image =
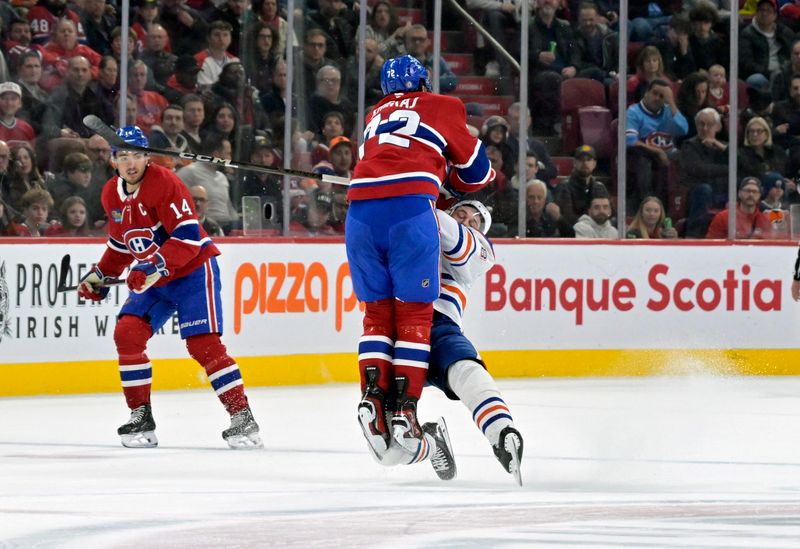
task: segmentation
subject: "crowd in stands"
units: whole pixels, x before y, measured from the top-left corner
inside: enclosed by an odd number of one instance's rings
[[[731,7],[731,0],[661,0],[629,3],[629,79],[619,84],[619,2],[615,0],[531,0],[529,102],[524,140],[518,133],[523,110],[518,101],[469,128],[483,141],[498,178],[475,196],[493,210],[493,236],[617,238],[622,223],[629,238],[726,237],[728,210],[728,134],[733,124],[739,129],[737,238],[787,238],[789,209],[800,197],[800,0],[747,0]],[[114,175],[109,144],[82,124],[84,115],[95,114],[114,127],[123,105],[127,124],[139,125],[155,147],[277,167],[283,166],[286,102],[292,94],[291,152],[296,168],[348,177],[357,161],[358,40],[359,2],[352,0],[308,0],[294,13],[295,29],[289,28],[284,0],[131,0],[130,32],[123,36],[119,2],[94,0],[0,0],[0,236],[100,236],[107,221],[99,201],[101,186]],[[347,207],[344,187],[324,185],[314,179],[293,180],[286,198],[281,177],[156,156],[152,160],[173,169],[191,190],[201,220],[211,235],[243,234],[243,197],[259,197],[263,215],[258,227],[279,235],[286,210],[292,236],[342,235]],[[366,55],[365,101],[368,108],[381,99],[380,68],[386,58],[409,53],[433,71],[431,11],[424,2],[370,0],[364,44]],[[616,153],[582,140],[569,146],[562,117],[562,85],[567,81],[598,81],[609,100],[599,103],[616,119],[616,91],[622,84],[627,94],[627,167],[616,166]],[[521,0],[466,0],[462,3],[515,58],[519,56]],[[519,77],[509,61],[475,32],[474,65],[478,73],[493,79],[498,95],[518,97]],[[730,17],[739,17],[739,112],[731,112],[728,50]],[[440,93],[456,93],[459,80],[444,55],[438,65]],[[627,169],[626,212],[614,212],[617,173]],[[127,97],[120,97],[119,87],[123,40],[127,41]],[[420,8],[424,25],[398,16],[399,7]],[[293,51],[294,85],[287,83],[286,44]],[[524,234],[518,234],[520,192],[526,197]],[[523,144],[526,156],[524,180],[517,172],[517,157]],[[571,157],[570,170],[556,164],[553,157]],[[466,23],[452,16],[445,27],[459,29]]]

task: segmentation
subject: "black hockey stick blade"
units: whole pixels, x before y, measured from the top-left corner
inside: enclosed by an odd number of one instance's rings
[[[70,269],[70,263],[71,259],[69,254],[65,254],[62,258],[60,266],[59,276],[57,288],[57,292],[67,291],[67,286],[66,284]]]
[[[123,284],[127,283],[125,279],[111,278],[107,278],[103,280],[103,286],[114,286]],[[68,286],[58,287],[56,291],[61,292],[73,291],[78,289],[79,285]]]
[[[62,292],[73,291],[77,289],[79,285],[75,285],[67,286],[67,281],[70,271],[70,266],[71,258],[69,254],[65,254],[62,258],[60,267],[58,283],[56,290],[58,292]],[[112,286],[126,283],[124,279],[112,278],[106,278],[103,282],[103,286]]]
[[[127,143],[117,135],[114,129],[106,124],[98,116],[89,114],[82,119],[85,126],[108,141],[112,147],[141,151],[151,154],[155,154],[220,165],[227,167],[271,174],[281,176],[288,175],[293,177],[314,179],[333,184],[347,186],[351,182],[348,178],[299,170],[272,168],[262,165],[240,162],[199,154],[147,147],[143,147]]]

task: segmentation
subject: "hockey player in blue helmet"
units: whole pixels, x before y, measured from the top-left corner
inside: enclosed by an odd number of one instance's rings
[[[131,417],[117,431],[123,445],[132,448],[148,448],[158,446],[151,403],[152,366],[146,352],[149,339],[177,313],[180,334],[190,355],[203,367],[216,394],[230,416],[232,425],[221,433],[223,438],[233,449],[262,447],[259,428],[250,409],[237,363],[228,353],[221,339],[223,327],[220,274],[216,257],[220,252],[199,222],[192,197],[187,187],[170,169],[150,163],[148,152],[122,146],[113,147],[113,160],[118,174],[103,186],[101,200],[108,219],[108,242],[103,256],[80,281],[77,292],[84,300],[101,301],[108,293],[105,278],[119,276],[126,268],[130,269],[126,281],[130,292],[119,313],[113,336],[117,350],[121,385]],[[149,142],[139,126],[127,126],[117,130],[117,135],[130,145],[147,148]]]
[[[482,143],[467,132],[465,105],[456,98],[432,93],[427,69],[415,58],[408,55],[387,60],[381,70],[381,88],[386,95],[367,115],[363,143],[347,195],[350,201],[345,230],[346,248],[355,294],[365,305],[363,333],[358,346],[362,398],[358,406],[358,418],[372,455],[383,465],[397,464],[381,458],[393,445],[400,447],[408,465],[430,459],[438,476],[446,480],[455,476],[455,465],[443,420],[419,425],[416,407],[427,377],[434,301],[439,297],[441,248],[435,206],[441,187],[446,184],[456,193],[476,192],[495,177]]]
[[[389,59],[383,64],[381,72],[381,87],[384,94],[401,93],[424,90],[430,92],[432,88],[430,82],[427,69],[415,58],[409,55],[405,56]]]

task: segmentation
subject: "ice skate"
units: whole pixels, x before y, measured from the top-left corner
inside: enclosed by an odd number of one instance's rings
[[[158,446],[158,442],[154,432],[156,425],[152,415],[151,404],[144,404],[131,411],[130,420],[118,428],[118,434],[120,435],[122,445],[129,448],[149,448]]]
[[[418,422],[416,413],[417,399],[406,395],[407,380],[404,376],[394,378],[398,397],[395,412],[391,421],[392,437],[402,447],[416,455],[414,461],[425,459],[431,448],[427,447],[423,432]]]
[[[517,483],[522,487],[521,468],[521,460],[523,452],[523,441],[519,432],[511,426],[507,426],[500,432],[498,445],[493,446],[494,453],[501,464],[506,471],[513,475]]]
[[[377,366],[368,366],[365,370],[367,381],[364,394],[358,406],[358,420],[366,440],[374,457],[380,462],[390,444],[390,436],[388,431],[385,411],[386,395],[377,385],[378,370]]]
[[[444,418],[440,417],[438,422],[428,422],[422,425],[422,431],[434,438],[436,448],[431,460],[432,467],[441,480],[451,480],[455,478],[457,474],[457,469],[453,454],[448,432]]]
[[[231,449],[258,449],[263,448],[263,443],[259,434],[259,427],[255,420],[249,407],[247,407],[231,415],[231,426],[222,432],[222,436]]]

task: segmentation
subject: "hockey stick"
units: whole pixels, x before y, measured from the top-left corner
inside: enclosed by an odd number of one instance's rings
[[[315,179],[331,184],[348,186],[350,181],[348,178],[324,174],[288,169],[271,168],[266,166],[223,159],[205,155],[139,146],[127,143],[117,135],[113,128],[104,123],[97,115],[88,115],[83,118],[84,125],[105,139],[112,146],[116,148],[141,151],[151,154],[155,154],[214,164],[232,168],[254,171],[282,176],[287,175],[294,177]]]
[[[58,284],[56,290],[58,292],[74,291],[80,286],[78,285],[67,286],[67,279],[70,272],[70,264],[71,258],[69,254],[65,254],[62,258],[60,267]],[[106,286],[120,285],[125,283],[125,279],[109,278],[111,277],[103,279],[103,285]]]

